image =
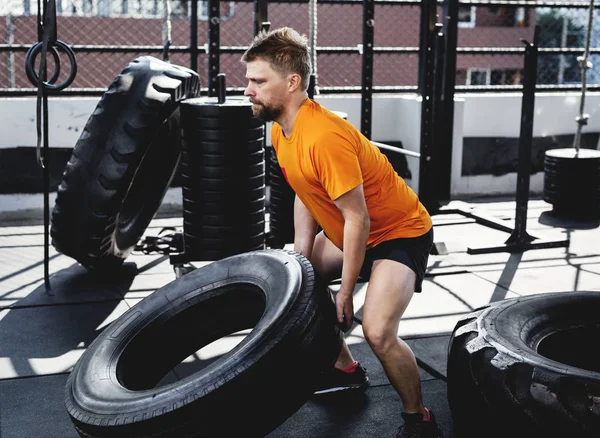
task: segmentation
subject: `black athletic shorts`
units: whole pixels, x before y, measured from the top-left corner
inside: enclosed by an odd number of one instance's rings
[[[423,278],[426,271],[429,254],[433,244],[433,226],[428,232],[421,236],[412,238],[400,238],[384,241],[372,248],[367,249],[364,262],[360,272],[360,276],[361,280],[366,282],[370,278],[372,266],[375,260],[384,259],[394,260],[407,266],[416,273],[417,277],[415,284],[415,292],[421,292]]]

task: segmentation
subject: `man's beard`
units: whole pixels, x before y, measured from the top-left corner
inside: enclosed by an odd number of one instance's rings
[[[255,103],[252,106],[252,111],[254,116],[259,118],[266,122],[273,121],[280,116],[283,110],[282,107],[268,107],[264,105]]]

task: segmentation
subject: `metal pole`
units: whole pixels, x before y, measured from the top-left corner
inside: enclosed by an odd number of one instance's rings
[[[590,0],[587,31],[586,38],[586,44],[583,56],[578,57],[577,59],[579,63],[582,74],[582,87],[580,103],[579,114],[576,119],[577,125],[577,129],[573,146],[576,150],[576,156],[578,156],[580,147],[581,135],[584,124],[586,126],[590,115],[584,113],[587,82],[587,71],[592,67],[592,63],[588,61],[590,48],[594,10],[594,0]]]
[[[517,172],[517,179],[515,225],[514,231],[505,243],[518,244],[531,242],[533,238],[526,231],[531,168],[531,153],[533,134],[533,121],[534,117],[538,51],[539,25],[535,29],[533,44],[523,40],[525,47],[524,74],[521,120],[519,143],[519,158]]]
[[[220,70],[220,0],[209,0],[209,21],[208,25],[209,29],[208,67],[208,96],[217,96],[217,76]]]
[[[370,139],[371,135],[372,109],[372,95],[373,73],[374,37],[374,28],[375,24],[374,15],[374,0],[363,0],[363,51],[362,55],[361,114],[361,133]]]
[[[191,9],[190,32],[190,67],[194,72],[198,72],[198,3],[197,5],[198,0],[191,0]]]
[[[438,165],[438,193],[437,198],[441,200],[449,200],[451,196],[452,162],[454,117],[454,98],[456,82],[457,49],[458,37],[458,24],[459,0],[445,0],[444,5],[444,25],[445,45],[443,67],[443,80],[441,102],[443,118],[439,127],[441,129],[438,141],[439,146],[436,151],[435,158]]]
[[[268,0],[254,0],[254,35],[256,35],[261,31],[263,27],[263,23],[268,23]]]
[[[430,70],[429,60],[428,56],[432,50],[433,45],[431,41],[431,37],[436,21],[436,1],[424,0],[421,3],[420,39],[419,46],[419,62],[418,85],[418,93],[422,96],[424,96],[426,85],[428,79],[427,77]]]

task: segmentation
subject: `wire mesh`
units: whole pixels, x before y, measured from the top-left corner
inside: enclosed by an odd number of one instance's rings
[[[583,1],[580,7],[560,7],[479,6],[465,1],[460,4],[456,80],[461,89],[471,85],[503,86],[522,84],[523,39],[532,41],[535,26],[540,25],[540,49],[538,65],[538,83],[546,85],[581,84],[581,73],[577,59],[583,52],[588,12]],[[72,47],[76,53],[79,69],[71,89],[105,89],[128,62],[141,54],[162,58],[164,0],[57,0],[57,20],[58,38]],[[328,87],[361,87],[363,11],[362,3],[332,3],[317,1],[316,39],[317,53],[316,61],[317,83],[321,90]],[[375,87],[416,86],[418,81],[421,7],[413,4],[379,4],[375,3],[375,47],[373,83]],[[24,73],[24,60],[27,49],[37,41],[37,0],[1,0],[0,5],[0,78],[0,90],[32,89]],[[244,88],[245,84],[245,68],[239,60],[243,51],[252,41],[254,30],[254,1],[225,2],[220,3],[220,72],[226,73],[228,87]],[[172,28],[170,62],[191,67],[191,0],[170,0]],[[272,29],[288,25],[308,36],[310,28],[310,3],[306,2],[268,2],[268,18]],[[208,15],[207,2],[199,0],[197,37],[199,49],[197,67],[204,88],[207,82]],[[590,61],[593,67],[588,71],[588,85],[600,85],[600,21],[596,10],[594,14]],[[53,59],[48,57],[49,69],[53,69]],[[438,21],[442,21],[443,13],[439,7]],[[66,64],[66,57],[62,53],[61,60]]]

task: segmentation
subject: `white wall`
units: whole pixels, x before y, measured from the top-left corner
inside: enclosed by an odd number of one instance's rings
[[[464,116],[463,133],[464,137],[519,137],[522,99],[520,93],[487,93],[483,94],[467,94],[456,96],[464,100]],[[533,129],[533,137],[543,137],[556,135],[575,134],[577,127],[575,119],[579,113],[580,93],[570,92],[568,93],[536,93]],[[482,194],[499,195],[516,193],[517,177],[516,173],[499,176],[489,175],[461,176],[457,168],[458,177],[454,176],[452,182],[452,194],[456,196],[478,195]],[[596,92],[586,93],[585,110],[590,116],[588,125],[584,127],[582,132],[600,132],[600,93]],[[530,192],[540,194],[543,190],[543,171],[530,176]],[[462,157],[462,152],[458,156],[455,149],[454,157]],[[461,163],[454,162],[453,166],[460,167]]]
[[[48,104],[49,145],[56,147],[73,147],[80,135],[82,130],[98,102],[99,98],[95,97],[87,98],[69,98],[49,97]],[[20,146],[37,146],[36,115],[36,98],[0,98],[0,148],[10,148]]]
[[[453,197],[476,195],[514,194],[516,190],[516,173],[500,176],[487,175],[461,176],[463,137],[511,137],[518,138],[520,129],[521,95],[517,93],[506,94],[470,94],[460,95],[455,98],[455,108],[451,192]],[[420,152],[421,101],[417,95],[391,95],[375,94],[373,100],[372,138],[376,140],[401,141],[405,149]],[[51,146],[73,147],[99,99],[95,97],[85,98],[67,98],[49,97],[49,138]],[[537,93],[534,126],[534,137],[576,133],[575,118],[578,114],[580,93]],[[36,147],[36,98],[0,98],[0,148],[10,148],[20,146]],[[348,96],[326,95],[315,98],[328,109],[346,112],[350,122],[360,129],[360,96]],[[600,132],[600,93],[587,93],[585,111],[590,114],[590,120],[583,132]],[[407,156],[408,165],[413,176],[408,182],[411,187],[418,188],[419,166],[418,160]],[[530,187],[532,192],[541,192],[543,188],[543,173],[531,175]],[[269,142],[271,129],[267,129]]]

